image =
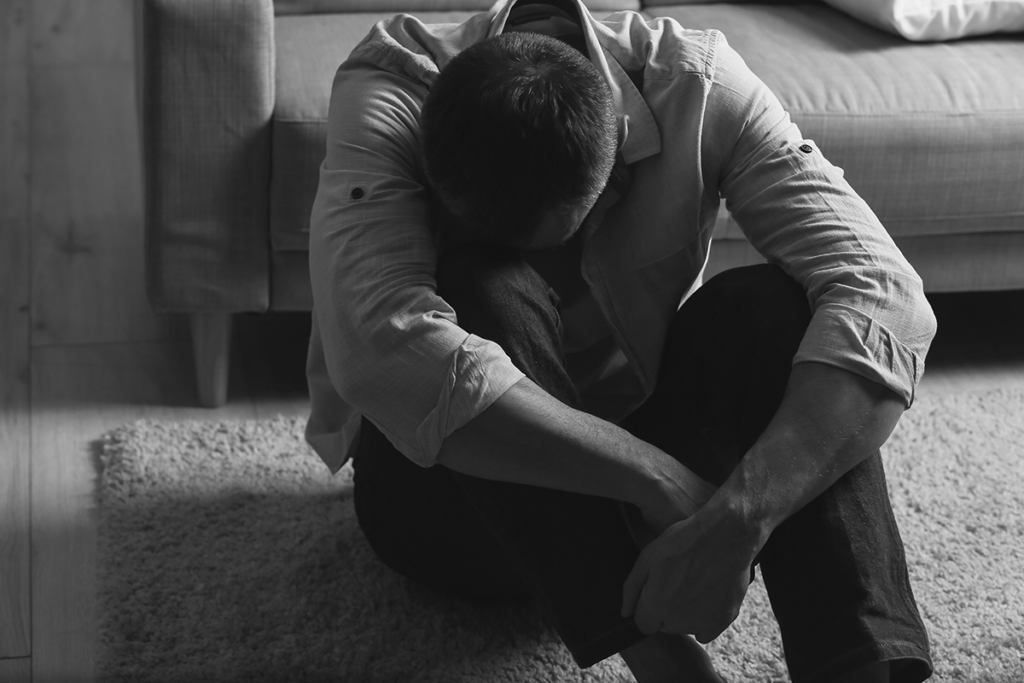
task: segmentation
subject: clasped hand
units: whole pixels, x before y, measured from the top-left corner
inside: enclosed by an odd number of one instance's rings
[[[701,643],[708,643],[722,633],[737,617],[750,580],[750,567],[761,544],[739,518],[712,501],[692,516],[672,524],[643,549],[624,585],[622,616],[633,616],[639,629],[646,634],[661,632],[693,635]]]

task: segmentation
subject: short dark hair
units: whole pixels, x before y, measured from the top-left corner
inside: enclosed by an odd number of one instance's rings
[[[421,119],[424,159],[428,178],[444,204],[463,224],[485,232],[481,237],[512,243],[527,242],[543,211],[563,211],[599,195],[615,162],[617,126],[610,89],[595,66],[577,50],[552,37],[526,32],[509,32],[477,43],[454,57],[435,80],[423,106]]]

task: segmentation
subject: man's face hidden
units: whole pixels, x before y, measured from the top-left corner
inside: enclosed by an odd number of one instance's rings
[[[565,212],[550,210],[542,214],[541,218],[529,241],[525,244],[517,246],[529,251],[541,251],[554,248],[568,242],[579,229],[595,202],[589,201],[580,204]]]

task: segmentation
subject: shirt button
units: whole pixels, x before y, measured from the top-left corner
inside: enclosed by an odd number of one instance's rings
[[[351,190],[350,197],[354,200],[358,200],[363,198],[365,194],[364,189],[357,187]]]
[[[808,154],[813,152],[813,148],[809,145],[808,144],[804,144],[799,147],[800,151]]]

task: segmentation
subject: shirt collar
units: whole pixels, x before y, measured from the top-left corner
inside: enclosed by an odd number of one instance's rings
[[[608,34],[607,30],[599,30],[599,25],[581,0],[574,0],[583,24],[584,36],[592,61],[604,77],[611,91],[619,128],[620,152],[625,163],[631,164],[660,152],[661,148],[660,133],[656,122],[645,100],[626,72],[602,44],[600,38]],[[452,31],[440,36],[441,48],[435,55],[439,69],[445,65],[449,59],[466,47],[501,33],[516,0],[499,0],[485,13],[474,17]]]

